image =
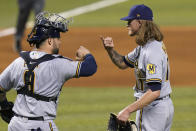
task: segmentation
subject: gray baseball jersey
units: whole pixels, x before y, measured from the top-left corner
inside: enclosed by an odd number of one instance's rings
[[[57,58],[50,61],[47,61],[40,64],[34,70],[35,74],[34,83],[34,87],[33,89],[34,93],[46,96],[48,97],[59,96],[60,91],[64,83],[71,78],[76,77],[79,73],[80,67],[79,69],[80,62],[64,58]],[[53,120],[56,116],[57,102],[52,101],[48,102],[43,101],[39,101],[32,97],[30,97],[26,95],[18,94],[14,104],[13,111],[17,114],[22,116],[31,117],[36,117],[43,116],[45,121],[46,120]],[[0,76],[0,86],[7,90],[9,90],[12,88],[18,90],[25,85],[24,82],[24,74],[27,69],[28,71],[27,65],[26,65],[24,60],[20,57],[8,66]],[[44,52],[32,51],[29,56],[33,59],[37,59],[41,57],[46,54]]]
[[[136,84],[134,88],[135,92],[134,96],[138,98],[139,98],[148,90],[147,83],[152,82],[160,82],[161,84],[161,91],[160,98],[168,95],[171,93],[171,89],[170,85],[169,76],[170,69],[169,68],[169,63],[168,58],[164,44],[161,42],[156,41],[154,40],[155,41],[150,41],[146,44],[143,46],[139,46],[136,48],[126,56],[125,57],[125,58],[129,63],[134,65],[135,71],[136,80]]]
[[[173,105],[171,99],[169,99],[170,93],[172,92],[169,79],[169,73],[170,71],[168,58],[167,54],[166,49],[163,42],[161,42],[154,40],[150,40],[143,46],[139,46],[127,55],[125,57],[126,62],[134,66],[136,79],[136,84],[134,87],[134,91],[135,91],[134,95],[137,99],[138,98],[142,97],[143,95],[149,88],[146,83],[153,82],[157,82],[161,83],[160,97],[156,100],[150,104],[139,111],[137,111],[136,117],[136,121],[139,128],[139,130],[146,131],[168,131],[170,128],[172,122],[173,114]],[[155,109],[155,105],[159,104],[159,108],[158,106]],[[161,119],[159,120],[157,122],[157,119]]]

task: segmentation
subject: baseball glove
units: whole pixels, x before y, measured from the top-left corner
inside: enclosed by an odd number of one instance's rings
[[[12,109],[14,105],[13,102],[7,102],[5,105],[1,106],[0,113],[1,118],[6,122],[7,122],[8,124],[14,115],[14,111],[13,113]]]
[[[110,116],[108,124],[108,131],[137,131],[137,127],[134,121],[128,121],[125,123],[123,123],[118,120],[116,115],[112,113],[110,113]]]

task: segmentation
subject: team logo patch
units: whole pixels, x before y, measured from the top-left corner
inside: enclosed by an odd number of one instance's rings
[[[150,74],[154,74],[156,69],[155,65],[153,64],[149,64],[147,65],[147,69],[149,73]]]
[[[140,17],[140,14],[137,14],[137,17]]]

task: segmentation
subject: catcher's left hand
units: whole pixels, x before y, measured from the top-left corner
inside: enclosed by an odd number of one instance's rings
[[[134,121],[132,121],[122,122],[118,120],[116,115],[112,113],[111,112],[108,124],[108,131],[137,131],[137,127]]]
[[[12,109],[14,105],[13,102],[7,102],[6,105],[6,107],[1,108],[0,113],[1,118],[6,122],[7,122],[8,124],[14,115],[14,111],[13,113]]]

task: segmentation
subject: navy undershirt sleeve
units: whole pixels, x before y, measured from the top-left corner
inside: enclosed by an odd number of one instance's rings
[[[85,77],[93,75],[97,70],[97,66],[96,62],[94,58],[91,54],[87,54],[84,59],[84,60],[81,64],[79,76],[81,77]]]
[[[130,68],[134,68],[134,65],[131,64],[126,61],[125,57],[124,55],[123,60],[127,66],[132,67]]]
[[[147,85],[151,90],[152,91],[162,90],[161,89],[161,83],[157,82],[149,82],[151,83],[147,83]]]

